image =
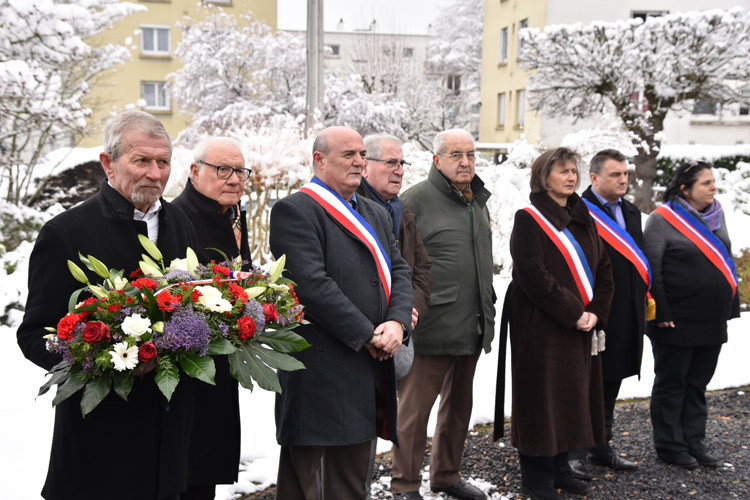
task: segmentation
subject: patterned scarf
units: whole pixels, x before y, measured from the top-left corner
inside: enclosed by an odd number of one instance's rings
[[[723,209],[717,199],[715,201],[702,211],[698,211],[683,198],[679,198],[683,205],[691,209],[702,217],[703,220],[712,232],[715,231],[721,227],[721,221],[723,213]]]

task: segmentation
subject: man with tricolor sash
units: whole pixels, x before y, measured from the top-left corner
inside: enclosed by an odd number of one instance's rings
[[[625,156],[617,150],[607,149],[597,153],[591,160],[589,170],[591,185],[581,194],[596,224],[598,233],[603,240],[612,265],[614,285],[614,295],[606,328],[606,349],[600,354],[602,364],[606,435],[607,443],[590,450],[589,458],[593,463],[617,470],[631,470],[637,467],[636,463],[624,458],[613,450],[609,443],[613,436],[613,423],[615,402],[623,379],[640,373],[646,310],[646,296],[650,283],[650,271],[648,262],[642,251],[643,239],[641,213],[636,206],[623,198],[628,188],[628,168]],[[571,453],[571,467],[576,477],[589,480],[594,477],[588,467],[585,452]]]
[[[365,166],[365,152],[361,135],[346,127],[330,127],[320,132],[313,145],[313,179],[297,192],[275,203],[270,217],[270,247],[274,256],[287,255],[288,277],[297,283],[296,292],[301,303],[305,304],[305,318],[310,322],[296,329],[313,347],[295,355],[307,368],[296,372],[278,372],[283,392],[276,399],[277,440],[281,446],[277,490],[277,499],[316,499],[319,491],[323,498],[365,498],[371,442],[376,436],[398,443],[396,435],[396,385],[393,355],[407,337],[412,316],[413,297],[409,267],[400,254],[392,229],[392,220],[387,211],[375,202],[355,194]]]

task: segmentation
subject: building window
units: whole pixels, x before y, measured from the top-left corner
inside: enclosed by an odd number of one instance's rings
[[[390,47],[383,47],[383,51],[382,49],[383,55],[385,55],[386,57],[390,57],[392,53],[392,51]]]
[[[506,103],[506,95],[504,92],[498,94],[498,118],[497,123],[499,127],[505,127]]]
[[[711,115],[715,115],[717,106],[715,101],[708,100],[704,99],[697,99],[694,101],[693,114],[696,115],[704,114]]]
[[[520,31],[523,29],[528,27],[528,18],[524,19],[523,19],[518,22],[517,41],[517,56],[520,57],[521,53],[521,42]]]
[[[164,55],[170,55],[170,26],[154,26],[140,25],[141,35],[141,54]]]
[[[746,106],[741,106],[739,109],[739,115],[742,116],[749,116],[750,114],[750,107]]]
[[[456,74],[448,75],[447,80],[447,88],[452,91],[454,95],[458,95],[460,93],[461,77],[462,76]]]
[[[403,48],[403,57],[405,58],[409,58],[413,57],[414,53],[414,48],[410,47],[405,47],[407,48]]]
[[[171,103],[169,93],[166,87],[166,82],[148,81],[141,81],[141,98],[146,102],[145,109],[154,110],[171,110]]]
[[[517,90],[517,101],[516,126],[520,128],[524,128],[525,108],[525,90]]]
[[[340,57],[340,45],[338,44],[326,44],[325,47],[325,55],[328,57]]]
[[[500,30],[498,53],[498,63],[504,63],[507,61],[508,45],[508,29],[507,27]]]
[[[660,17],[665,15],[669,13],[669,11],[660,11],[654,10],[656,11],[631,11],[631,18],[637,18],[641,19],[645,21],[649,18],[656,17]]]

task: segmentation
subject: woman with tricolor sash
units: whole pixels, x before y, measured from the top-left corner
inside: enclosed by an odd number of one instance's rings
[[[736,273],[731,255],[730,241],[721,204],[714,198],[716,187],[711,166],[703,162],[691,162],[677,168],[663,197],[664,203],[649,216],[644,230],[645,252],[652,270],[652,294],[656,302],[656,319],[650,322],[646,332],[652,343],[655,377],[650,407],[655,447],[659,458],[668,463],[687,468],[702,466],[717,467],[721,461],[709,454],[704,442],[707,416],[706,387],[714,374],[722,344],[727,341],[727,320],[740,315]]]
[[[588,484],[573,478],[568,462],[568,452],[592,447],[605,442],[601,363],[597,354],[603,347],[596,334],[608,316],[613,290],[610,262],[586,205],[575,192],[580,180],[578,170],[579,156],[565,147],[544,152],[531,166],[531,205],[516,212],[510,246],[513,259],[513,280],[507,293],[503,316],[510,321],[512,380],[512,405],[511,442],[519,451],[524,493],[535,499],[563,499],[556,489],[581,495],[588,493]]]

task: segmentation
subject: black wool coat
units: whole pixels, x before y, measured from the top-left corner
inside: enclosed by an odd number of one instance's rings
[[[193,388],[196,383],[184,374],[169,403],[158,389],[152,372],[136,379],[127,403],[112,391],[85,419],[80,414],[81,391],[56,407],[53,439],[48,474],[41,495],[48,500],[98,500],[105,497],[111,500],[158,499],[185,491],[188,478],[188,444],[193,418]],[[25,356],[47,371],[61,360],[60,356],[45,351],[44,326],[54,326],[67,311],[68,300],[72,292],[82,286],[68,271],[66,260],[79,263],[78,254],[93,255],[111,268],[124,269],[126,277],[137,268],[143,250],[136,235],[147,234],[146,222],[133,220],[134,207],[105,181],[97,194],[83,203],[55,217],[42,227],[30,257],[29,274],[29,291],[24,318],[17,332],[18,342]],[[187,245],[197,249],[197,239],[191,222],[180,209],[162,200],[157,244],[167,264],[171,259],[184,257]],[[92,283],[102,280],[86,270]]]
[[[606,349],[600,354],[604,380],[621,380],[633,375],[639,375],[643,348],[643,339],[646,323],[645,319],[647,287],[635,268],[625,257],[607,243],[603,242],[611,263],[614,286],[614,294],[607,323],[606,336]],[[626,226],[625,230],[631,235],[640,249],[644,249],[641,213],[635,205],[622,199],[622,211]],[[582,197],[591,202],[608,214],[592,191],[591,185],[583,192]]]
[[[307,368],[295,372],[278,371],[283,392],[276,397],[276,423],[278,444],[289,446],[335,446],[362,443],[378,436],[396,442],[396,384],[393,358],[377,362],[363,346],[371,340],[375,325],[394,319],[409,328],[413,301],[409,266],[401,256],[392,231],[392,221],[387,211],[376,203],[363,197],[358,197],[357,211],[371,226],[390,260],[392,281],[390,303],[386,301],[373,256],[364,244],[348,232],[312,198],[303,192],[297,192],[275,203],[270,216],[270,248],[276,259],[286,253],[287,276],[297,283],[296,291],[309,324],[295,329],[313,346],[295,355]]]
[[[231,483],[237,480],[240,456],[240,423],[238,383],[230,374],[229,364],[226,356],[214,356],[216,367],[215,386],[200,383],[195,385],[195,420],[190,445],[190,486]],[[198,192],[188,178],[184,191],[172,202],[187,214],[195,227],[202,252],[218,262],[224,259],[220,254],[207,248],[218,248],[231,260],[239,254],[249,264],[251,258],[247,234],[247,218],[244,210],[240,215],[242,238],[240,251],[237,246],[229,210],[221,214],[216,201]]]
[[[580,244],[594,276],[594,299],[585,307],[578,292],[572,275],[560,251],[528,212],[520,209],[516,214],[511,239],[511,252],[513,259],[513,279],[505,307],[509,308],[512,363],[512,408],[511,441],[521,454],[549,457],[568,451],[590,448],[605,441],[600,357],[591,355],[591,333],[577,330],[575,324],[585,310],[599,316],[599,328],[605,327],[613,291],[610,262],[587,208],[575,193],[569,197],[567,211],[545,193],[531,193],[530,200],[557,229],[567,228]],[[496,422],[502,426],[502,401],[497,401]],[[504,366],[498,369],[498,385],[504,380]]]

